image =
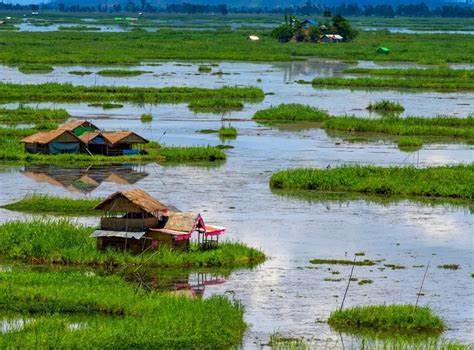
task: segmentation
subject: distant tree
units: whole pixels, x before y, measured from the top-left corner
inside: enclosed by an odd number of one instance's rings
[[[321,36],[321,32],[319,28],[315,26],[313,27],[311,27],[308,34],[309,41],[313,42],[317,42],[319,41]]]
[[[356,37],[358,33],[345,18],[339,15],[333,17],[332,21],[332,25],[333,29],[335,32],[343,37],[345,41],[351,41]]]
[[[279,42],[285,43],[291,40],[295,33],[295,31],[291,24],[283,24],[273,30],[271,34],[272,37],[279,40]]]

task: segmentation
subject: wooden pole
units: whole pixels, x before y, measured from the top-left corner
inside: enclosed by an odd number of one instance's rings
[[[355,254],[354,259],[354,261],[352,266],[351,271],[344,295],[342,302],[341,301],[340,311],[342,311],[345,300],[349,289],[350,284],[353,274],[354,269],[357,256]]]
[[[425,270],[425,271],[420,288],[417,294],[417,297],[414,309],[415,312],[419,301],[424,283],[427,273],[428,270],[430,265],[430,261],[429,261]]]

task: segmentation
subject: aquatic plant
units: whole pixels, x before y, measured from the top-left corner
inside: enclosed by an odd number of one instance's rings
[[[458,270],[460,267],[460,265],[458,264],[446,264],[442,265],[439,265],[438,268],[454,270]]]
[[[22,73],[26,74],[45,73],[49,73],[54,71],[54,69],[52,66],[45,64],[24,64],[19,66],[18,70]]]
[[[311,122],[323,122],[329,118],[329,114],[314,107],[298,104],[282,104],[278,106],[273,106],[267,109],[257,111],[253,117],[254,120],[272,122],[281,122],[285,123],[302,121]]]
[[[396,270],[405,269],[405,266],[400,265],[396,264],[384,264],[384,266],[393,270]]]
[[[337,329],[342,330],[347,328],[352,329],[358,329],[369,328],[375,331],[404,331],[427,332],[442,332],[445,328],[444,322],[437,316],[432,311],[429,307],[415,307],[412,305],[398,305],[383,305],[359,306],[345,309],[333,311],[328,320],[328,324]]]
[[[144,123],[148,123],[152,122],[153,118],[154,117],[150,114],[142,114],[140,118],[141,122]]]
[[[421,169],[410,167],[400,167],[352,166],[344,166],[328,169],[313,169],[309,168],[285,170],[275,173],[270,178],[270,188],[294,191],[308,191],[324,193],[333,192],[354,192],[358,193],[388,196],[401,196],[405,197],[416,196],[431,198],[447,198],[469,200],[474,199],[474,187],[470,184],[474,183],[474,164],[452,166],[432,167]]]
[[[101,70],[96,73],[97,74],[102,76],[115,77],[129,77],[138,76],[146,73],[150,73],[149,71],[133,70],[128,70],[112,69],[109,69],[105,70]]]
[[[420,147],[423,145],[423,141],[421,139],[413,137],[405,137],[397,139],[397,143],[398,147]]]
[[[36,219],[30,222],[22,221],[13,221],[0,225],[0,256],[7,259],[18,260],[24,262],[40,264],[86,265],[107,266],[142,265],[152,267],[200,267],[222,266],[233,267],[253,265],[264,261],[265,255],[259,250],[249,247],[242,243],[228,242],[222,242],[216,250],[202,251],[193,245],[190,252],[185,252],[174,250],[164,247],[141,256],[134,255],[120,251],[96,251],[96,239],[89,237],[94,228],[76,224],[68,220],[50,220]]]
[[[405,109],[400,103],[388,100],[382,100],[376,102],[370,103],[366,109],[370,111],[385,112],[403,112]]]
[[[226,126],[222,126],[219,130],[219,137],[222,139],[234,139],[237,137],[238,133],[236,128],[230,125]]]
[[[314,87],[351,87],[384,88],[400,89],[399,88],[419,89],[441,91],[469,91],[474,90],[474,79],[448,78],[428,78],[422,79],[406,77],[398,78],[374,78],[370,77],[364,78],[348,78],[326,77],[324,78],[315,78],[312,83]]]
[[[282,105],[258,111],[254,115],[253,119],[264,124],[307,123],[315,123],[314,127],[318,127],[328,130],[338,130],[348,132],[362,132],[406,136],[425,136],[457,138],[462,138],[469,142],[469,140],[474,140],[474,116],[469,116],[465,118],[452,117],[448,116],[437,116],[432,118],[416,117],[408,117],[402,118],[395,115],[390,115],[377,119],[371,119],[362,117],[350,116],[331,116],[313,107],[299,104],[292,104],[288,105]],[[355,141],[360,141],[357,137]]]
[[[14,109],[0,108],[0,123],[11,124],[11,125],[18,124],[26,124],[51,123],[63,123],[71,116],[66,110],[62,109],[39,109],[21,106],[17,107],[19,108]]]
[[[74,75],[82,76],[91,75],[94,73],[90,71],[70,71],[69,74]]]
[[[42,213],[66,215],[99,215],[102,213],[92,209],[102,200],[99,198],[87,198],[79,199],[53,196],[33,193],[35,194],[27,195],[16,202],[0,206],[2,208],[14,211],[33,213]]]
[[[198,72],[201,73],[210,73],[212,71],[212,67],[205,65],[200,65],[198,68]]]
[[[369,279],[362,279],[358,281],[359,286],[360,285],[371,284],[373,283],[373,280]]]
[[[224,87],[217,89],[178,87],[155,88],[149,87],[91,86],[77,86],[70,84],[47,83],[30,85],[22,84],[0,83],[0,102],[19,101],[17,100],[38,102],[42,101],[93,102],[124,101],[144,103],[166,103],[191,102],[196,100],[203,99],[256,100],[263,99],[264,95],[262,89],[251,87]]]
[[[432,77],[455,78],[464,78],[462,79],[474,78],[474,73],[472,70],[460,69],[453,69],[446,67],[443,66],[435,68],[428,69],[412,68],[405,69],[389,68],[378,69],[364,68],[349,68],[344,70],[343,73],[350,74],[366,74],[383,76],[408,77]]]
[[[195,100],[188,104],[188,108],[192,111],[196,113],[224,113],[234,111],[239,111],[243,109],[245,105],[241,101],[233,99],[201,99],[199,100]]]

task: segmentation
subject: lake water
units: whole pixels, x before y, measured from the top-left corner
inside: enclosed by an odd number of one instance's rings
[[[0,65],[0,82],[35,84],[50,82],[67,83],[89,86],[101,85],[114,86],[128,86],[163,87],[172,86],[218,88],[224,86],[259,86],[267,95],[263,103],[247,104],[245,110],[235,114],[235,118],[250,117],[258,110],[282,103],[298,103],[311,105],[325,110],[334,115],[353,114],[363,116],[378,116],[365,110],[371,102],[383,99],[389,99],[401,103],[406,109],[403,115],[412,115],[430,117],[438,115],[447,115],[464,117],[474,112],[474,93],[470,92],[422,92],[410,90],[336,89],[314,88],[309,84],[298,84],[297,80],[310,81],[316,77],[335,77],[346,76],[341,72],[347,68],[355,66],[336,61],[307,61],[303,62],[256,63],[234,62],[203,62],[199,63],[179,62],[144,62],[141,66],[121,68],[126,69],[135,69],[150,72],[137,77],[103,77],[94,73],[110,67],[88,66],[55,66],[53,73],[43,74],[21,74],[16,67]],[[413,64],[387,63],[376,64],[362,61],[357,66],[385,68],[392,67],[401,68],[418,67]],[[198,74],[199,64],[219,64],[211,69],[215,73],[222,72],[222,75]],[[70,75],[70,71],[90,71],[94,74],[84,76]],[[473,69],[473,65],[461,65],[460,68]],[[125,110],[125,115],[131,111]]]
[[[83,85],[106,84],[138,86],[189,86],[256,85],[276,94],[267,96],[261,104],[247,104],[244,111],[225,115],[239,131],[238,139],[225,142],[235,147],[227,151],[228,161],[213,166],[152,164],[137,166],[88,167],[69,169],[52,166],[0,166],[0,204],[12,202],[34,192],[74,197],[102,197],[121,189],[140,187],[164,202],[184,211],[201,212],[207,222],[227,227],[226,239],[242,241],[265,251],[269,260],[252,270],[238,270],[227,276],[211,276],[223,281],[206,284],[204,295],[224,294],[241,301],[245,307],[245,319],[250,325],[244,340],[244,347],[250,349],[266,341],[275,330],[287,336],[304,337],[320,348],[329,342],[340,348],[340,334],[331,330],[325,322],[331,311],[339,308],[351,267],[340,266],[312,265],[308,261],[315,258],[352,259],[355,252],[366,252],[364,258],[385,261],[374,267],[355,267],[354,276],[360,279],[371,279],[374,283],[365,285],[351,284],[345,306],[390,303],[414,303],[425,269],[413,266],[430,264],[420,303],[430,306],[446,320],[448,329],[443,336],[468,343],[474,341],[473,243],[474,221],[471,207],[454,207],[446,205],[424,205],[406,200],[385,204],[363,201],[307,200],[285,197],[271,192],[268,185],[271,174],[281,169],[299,167],[332,167],[344,164],[411,165],[422,167],[473,162],[474,147],[462,144],[427,144],[419,151],[412,153],[401,152],[392,141],[378,140],[366,143],[354,143],[319,129],[287,130],[262,126],[250,120],[255,110],[284,102],[306,103],[323,108],[335,114],[353,113],[370,116],[364,109],[370,100],[381,98],[395,99],[405,105],[407,113],[429,117],[441,112],[462,117],[472,112],[473,93],[459,93],[329,90],[293,83],[299,79],[338,75],[347,66],[337,62],[311,62],[260,64],[252,63],[219,63],[218,69],[232,74],[223,76],[197,75],[197,64],[183,66],[181,62],[163,62],[161,66],[144,66],[139,69],[154,71],[137,78],[105,78],[95,75],[80,78],[67,74],[69,70],[85,69],[97,72],[101,67],[57,67],[52,75],[21,75],[14,69],[1,67],[2,81],[33,83],[48,81],[70,82]],[[185,104],[145,106],[126,104],[123,109],[105,111],[82,104],[63,104],[43,103],[38,106],[65,108],[75,116],[87,118],[103,129],[131,129],[150,139],[173,145],[216,145],[221,143],[216,134],[201,134],[195,132],[202,129],[218,129],[222,124],[222,115],[191,113]],[[31,218],[31,216],[0,209],[0,221]],[[150,124],[141,124],[139,117],[145,111],[155,117]],[[438,264],[461,264],[457,271],[438,269]],[[398,264],[407,267],[401,270],[386,269],[382,264]],[[193,274],[179,278],[194,282],[200,275]],[[97,224],[97,218],[80,219],[90,224]],[[342,335],[345,344],[351,344],[353,337]],[[327,282],[326,278],[341,278],[342,282]]]

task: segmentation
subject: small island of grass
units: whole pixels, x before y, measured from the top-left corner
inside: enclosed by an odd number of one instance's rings
[[[64,123],[70,116],[66,110],[62,109],[40,109],[21,106],[15,109],[0,108],[0,123],[4,123],[9,125],[24,124],[58,123]]]
[[[147,113],[148,114],[142,114],[140,118],[141,122],[144,123],[149,123],[153,121],[153,117],[152,115]]]
[[[441,332],[445,329],[445,325],[441,318],[435,315],[429,307],[418,307],[416,308],[412,305],[375,305],[373,306],[361,306],[339,310],[332,312],[328,320],[328,324],[338,330],[347,330],[369,329],[373,331],[401,331],[424,332],[432,332],[437,333]]]
[[[390,112],[395,112],[399,113],[404,111],[405,109],[400,103],[388,100],[382,100],[372,103],[370,103],[366,109],[370,111],[381,112],[387,113]]]
[[[150,73],[149,71],[135,70],[126,70],[112,69],[108,69],[106,70],[102,70],[97,72],[98,75],[109,77],[130,77],[139,76],[146,73]]]
[[[230,126],[222,126],[219,130],[219,137],[222,139],[234,139],[237,137],[238,133],[236,128],[232,126],[228,125]]]
[[[54,69],[51,65],[43,64],[25,64],[20,66],[19,67],[18,69],[21,73],[26,74],[37,74],[50,73],[54,71]]]
[[[240,111],[244,108],[244,104],[241,101],[232,99],[199,99],[192,102],[188,104],[188,108],[192,111],[196,113],[225,113],[233,111]]]

